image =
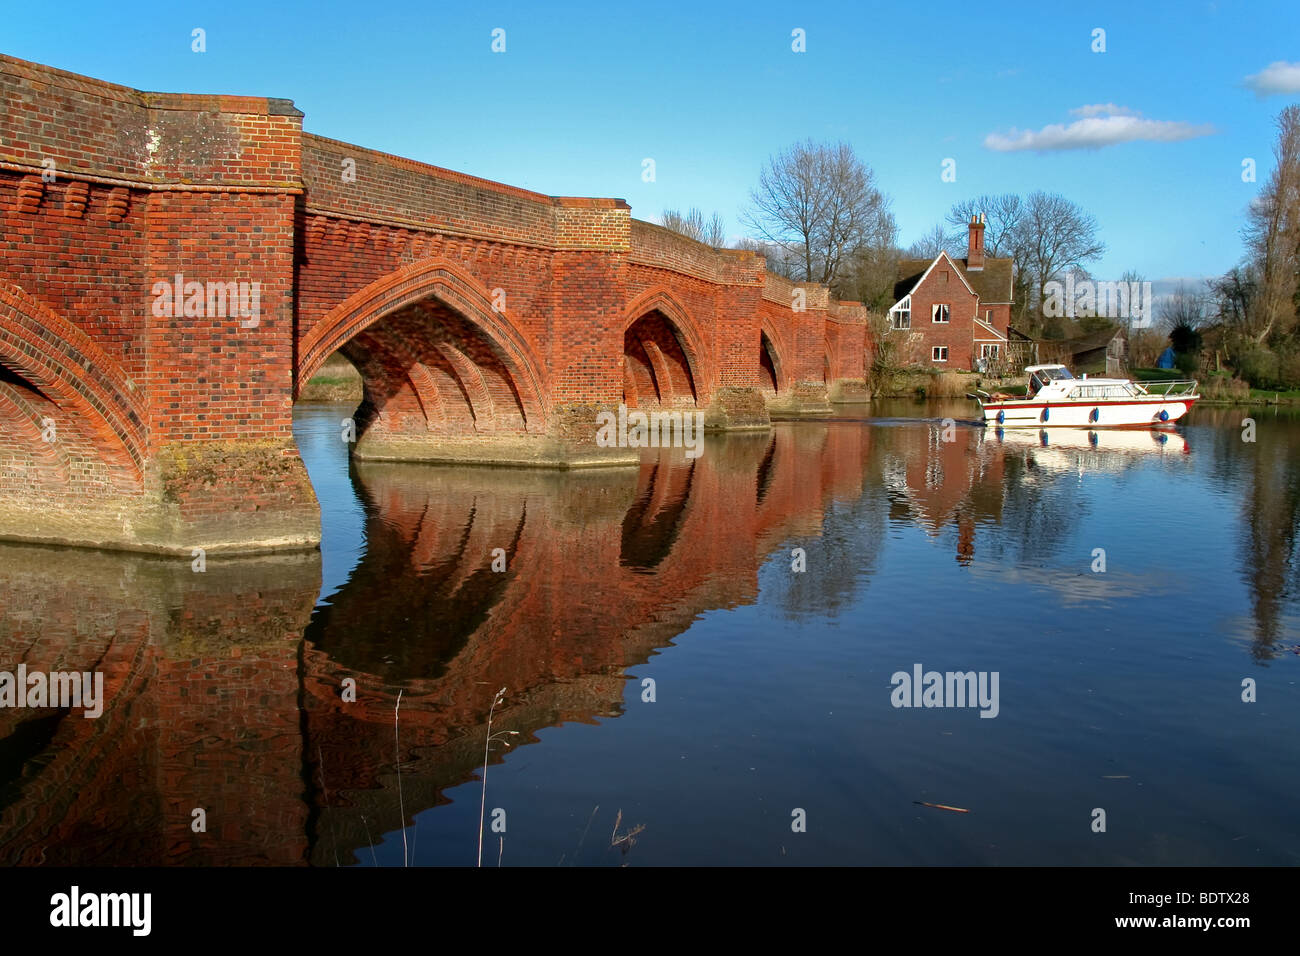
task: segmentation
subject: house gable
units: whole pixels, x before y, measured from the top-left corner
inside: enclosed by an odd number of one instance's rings
[[[904,298],[913,294],[917,291],[931,274],[940,261],[945,260],[950,264],[954,273],[958,275],[966,289],[972,295],[978,297],[978,294],[967,279],[965,272],[951,256],[945,251],[940,252],[925,270],[906,291],[899,294],[899,286],[895,288],[896,304]]]

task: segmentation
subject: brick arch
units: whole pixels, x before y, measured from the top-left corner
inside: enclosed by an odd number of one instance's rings
[[[546,381],[538,355],[517,321],[506,311],[494,311],[489,291],[465,272],[443,259],[428,259],[409,264],[368,284],[324,315],[300,342],[295,380],[295,398],[304,384],[319,370],[328,356],[383,318],[410,305],[432,299],[459,315],[485,336],[494,353],[509,373],[529,426],[544,426],[547,417],[545,405]]]
[[[69,478],[69,465],[65,443],[48,443],[42,440],[42,415],[39,405],[46,404],[38,393],[20,384],[5,381],[5,377],[0,374],[0,421],[5,424],[0,430],[0,459],[25,457],[46,478],[58,484],[64,484]]]
[[[133,384],[122,368],[83,331],[36,300],[16,284],[0,281],[0,363],[67,415],[99,457],[116,469],[125,469],[134,480],[142,477],[147,448],[146,413]]]
[[[666,286],[659,285],[646,290],[629,303],[623,314],[622,329],[623,336],[639,320],[655,312],[663,316],[672,327],[686,359],[697,401],[702,402],[712,393],[713,369],[707,360],[708,352],[698,325],[689,313]]]
[[[763,349],[764,336],[770,346],[769,354],[773,367],[776,391],[783,392],[789,387],[789,380],[785,358],[789,355],[788,342],[768,316],[764,315],[760,317],[760,328],[759,349]],[[760,351],[760,363],[763,357]]]
[[[419,349],[392,337],[375,337],[365,330],[347,341],[340,349],[340,353],[352,363],[365,380],[371,380],[389,367],[401,367],[402,374],[415,396],[426,424],[435,426],[447,424],[447,411],[438,387]]]

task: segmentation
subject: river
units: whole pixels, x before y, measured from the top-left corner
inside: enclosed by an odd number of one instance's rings
[[[483,819],[482,865],[1299,864],[1297,728],[1300,724],[1300,417],[1286,410],[1197,407],[1175,431],[1000,433],[973,425],[968,403],[883,402],[845,408],[835,421],[776,424],[769,433],[709,436],[698,459],[673,450],[646,452],[641,468],[566,473],[350,462],[339,425],[348,405],[299,405],[295,432],[323,510],[321,552],[241,560],[210,557],[201,573],[186,559],[0,544],[0,669],[102,671],[104,713],[90,721],[75,709],[0,709],[0,861],[9,864],[475,865]],[[894,676],[940,674],[936,707]],[[949,671],[986,690],[959,705]],[[493,724],[485,796],[481,784],[489,711]]]

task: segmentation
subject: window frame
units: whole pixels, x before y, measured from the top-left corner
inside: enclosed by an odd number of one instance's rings
[[[949,361],[949,347],[945,345],[941,346],[932,346],[932,362],[943,362],[945,363]],[[938,355],[942,352],[942,356]]]
[[[932,303],[932,324],[951,324],[950,317],[950,313],[951,307],[949,303]],[[944,318],[938,318],[937,315],[942,315]]]

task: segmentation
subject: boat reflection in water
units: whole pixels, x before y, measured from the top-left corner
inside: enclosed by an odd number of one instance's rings
[[[1128,429],[1094,430],[1061,427],[1040,430],[989,428],[990,439],[1008,450],[1029,451],[1036,466],[1056,470],[1115,472],[1143,464],[1153,456],[1171,456],[1175,458],[1191,454],[1187,437],[1174,429]]]

